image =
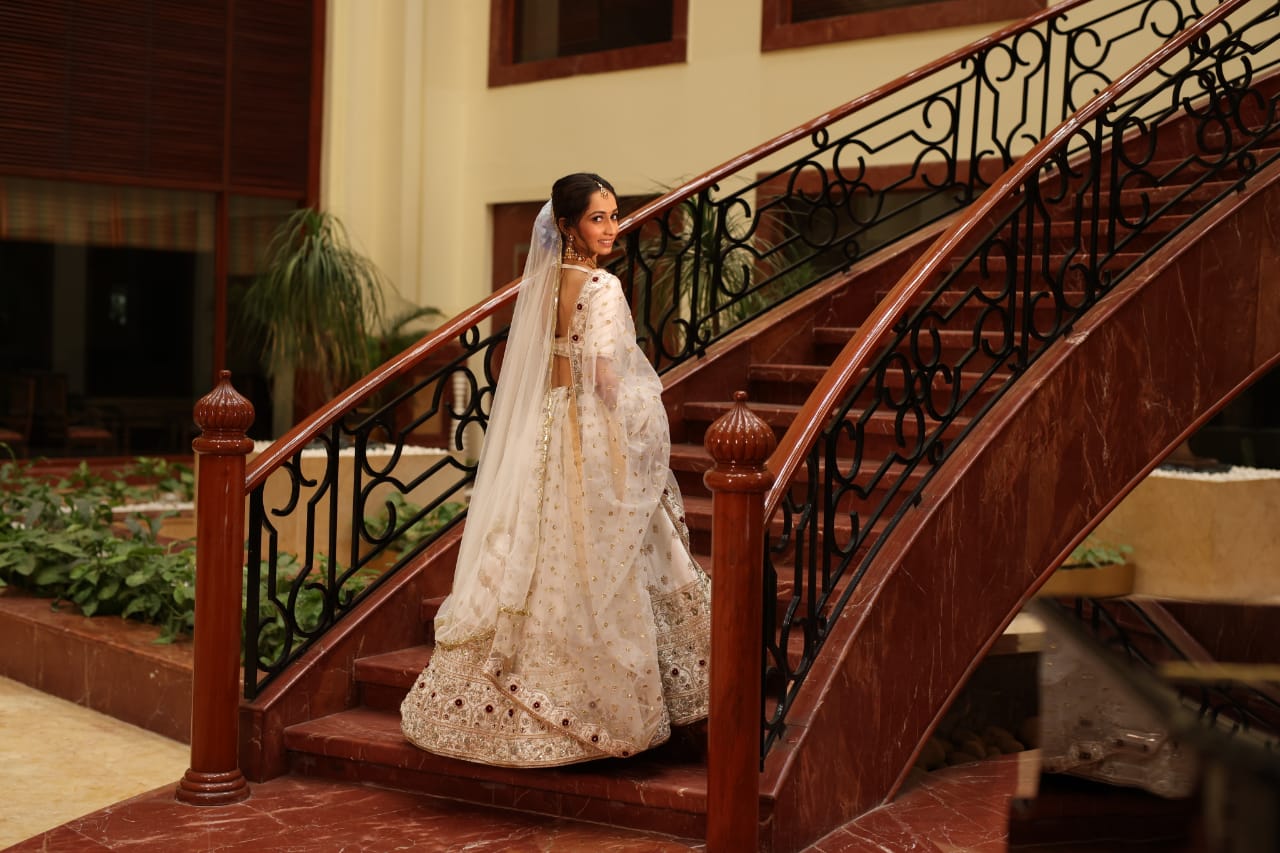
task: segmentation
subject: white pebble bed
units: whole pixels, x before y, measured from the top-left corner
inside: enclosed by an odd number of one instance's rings
[[[113,514],[125,514],[159,512],[174,512],[193,511],[194,503],[190,501],[156,501],[111,507]]]
[[[407,445],[401,449],[401,456],[442,456],[449,455],[450,451],[442,448],[426,447]],[[371,444],[368,448],[368,455],[390,454],[394,448],[390,445],[384,444]],[[302,450],[303,457],[322,457],[328,454],[325,448],[314,448]],[[255,441],[253,451],[256,455],[267,450],[275,442],[267,441]],[[349,446],[340,449],[339,453],[340,457],[355,457],[355,446]]]
[[[1203,472],[1158,468],[1151,473],[1153,477],[1220,482],[1233,481],[1248,481],[1274,479],[1280,479],[1280,469],[1266,469],[1241,466],[1232,466],[1229,470],[1220,472]]]

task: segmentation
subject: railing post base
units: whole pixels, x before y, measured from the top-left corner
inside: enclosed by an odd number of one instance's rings
[[[177,801],[194,806],[213,806],[230,804],[247,799],[251,793],[247,781],[239,769],[220,773],[208,773],[188,769],[179,783],[175,795]]]

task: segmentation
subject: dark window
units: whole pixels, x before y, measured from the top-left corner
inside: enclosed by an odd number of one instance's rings
[[[516,4],[514,42],[515,62],[521,63],[671,41],[673,32],[673,3],[650,0],[518,0]]]
[[[581,74],[590,74],[685,61],[688,0],[491,0],[489,84],[494,87]]]
[[[196,257],[195,253],[95,247],[87,251],[85,389],[88,396],[188,396],[192,394],[193,289],[189,284],[196,276]]]
[[[904,6],[925,5],[935,0],[792,0],[791,9],[791,21],[795,23],[860,13],[880,11]]]
[[[874,0],[762,0],[762,49],[766,51],[793,48],[856,39],[873,38],[894,34],[1018,19],[1037,13],[1046,7],[1047,0]]]
[[[49,370],[52,364],[53,354],[53,302],[54,252],[51,244],[20,241],[0,240],[0,333],[0,374],[17,369],[32,370]]]

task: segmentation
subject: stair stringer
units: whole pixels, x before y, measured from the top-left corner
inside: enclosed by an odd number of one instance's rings
[[[869,568],[790,714],[787,734],[766,762],[761,791],[773,805],[765,844],[775,851],[796,850],[895,795],[921,746],[1000,633],[1070,550],[1181,441],[1265,371],[1280,363],[1280,167],[1279,163],[1252,179],[1247,188],[1161,248],[1043,355],[954,451]]]

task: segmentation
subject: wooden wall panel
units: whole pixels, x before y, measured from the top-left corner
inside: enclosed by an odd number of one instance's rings
[[[0,168],[1,173],[245,191],[264,190],[306,196],[312,113],[313,44],[317,50],[315,0],[47,0],[39,3],[0,3]]]
[[[234,186],[254,185],[295,189],[303,196],[307,185],[309,116],[311,101],[311,52],[313,42],[311,0],[255,0],[251,3],[240,2],[235,6],[231,114],[232,129],[230,159],[231,181]]]

